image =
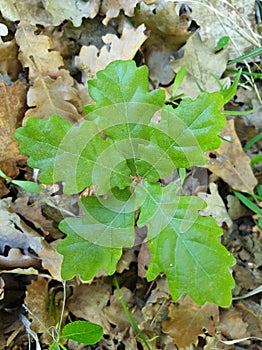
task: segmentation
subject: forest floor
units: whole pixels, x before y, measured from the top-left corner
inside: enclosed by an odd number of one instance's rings
[[[26,123],[28,117],[47,119],[55,113],[74,124],[86,116],[82,107],[92,102],[86,83],[115,59],[135,59],[138,66],[145,64],[149,67],[150,90],[157,88],[164,89],[167,101],[172,94],[174,78],[180,67],[186,66],[186,76],[176,93],[195,99],[202,89],[209,92],[218,91],[223,87],[232,84],[239,70],[243,69],[236,93],[224,108],[235,113],[227,115],[226,133],[230,136],[230,144],[224,140],[220,148],[209,153],[210,163],[201,167],[193,166],[186,170],[183,188],[184,194],[198,196],[208,202],[204,215],[212,215],[223,230],[222,243],[235,258],[237,263],[230,269],[235,281],[232,305],[225,309],[211,303],[198,305],[185,294],[175,302],[171,298],[165,275],[160,275],[152,282],[146,281],[146,272],[151,258],[145,238],[147,227],[136,229],[136,235],[142,243],[129,249],[124,248],[123,255],[117,266],[116,276],[126,305],[145,339],[150,339],[146,346],[131,324],[121,304],[113,278],[100,270],[92,281],[82,281],[78,276],[62,285],[61,272],[62,257],[56,250],[56,246],[65,236],[57,227],[62,218],[79,214],[77,202],[81,194],[67,195],[63,193],[63,184],[41,185],[41,193],[31,193],[0,177],[0,348],[5,350],[48,349],[53,340],[55,328],[61,318],[62,325],[77,320],[86,320],[101,325],[104,330],[104,337],[96,345],[84,345],[71,340],[64,340],[63,345],[70,350],[90,349],[119,350],[152,349],[174,350],[213,349],[262,350],[262,183],[262,118],[261,105],[262,79],[261,50],[248,57],[248,53],[261,47],[262,5],[260,1],[243,0],[240,7],[237,0],[189,1],[184,4],[171,1],[114,0],[72,1],[0,0],[0,33],[2,40],[0,44],[0,134],[1,146],[0,157],[1,169],[10,179],[35,181],[38,173],[27,165],[27,156],[20,153],[14,135],[15,130]],[[179,182],[179,175],[176,170],[167,182]],[[66,292],[66,303],[62,308]]]

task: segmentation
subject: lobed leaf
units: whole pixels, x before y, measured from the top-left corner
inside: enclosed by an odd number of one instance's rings
[[[151,137],[151,142],[164,150],[173,162],[176,168],[184,168],[195,165],[201,165],[206,164],[208,160],[203,154],[205,151],[219,147],[221,143],[218,133],[225,125],[226,121],[224,116],[221,111],[224,99],[221,93],[205,93],[201,93],[194,101],[188,98],[184,99],[176,109],[169,106],[165,107],[162,111],[162,116],[159,124],[154,125],[154,131]]]
[[[151,260],[149,268],[147,272],[147,279],[150,281],[156,278],[159,273],[165,273],[168,281],[170,291],[174,300],[177,300],[183,293],[187,293],[190,297],[198,303],[203,304],[208,301],[212,302],[225,307],[230,305],[232,299],[231,294],[231,290],[234,286],[234,281],[228,269],[228,268],[234,264],[234,258],[218,240],[218,236],[222,235],[222,230],[216,224],[214,219],[210,217],[200,217],[198,211],[206,206],[205,202],[197,197],[184,196],[178,197],[172,190],[173,184],[169,184],[164,190],[162,202],[159,206],[159,213],[161,210],[162,216],[154,215],[149,221],[149,230],[148,234],[149,248],[151,255]],[[141,212],[146,211],[146,207],[142,207]],[[159,222],[162,221],[161,228]]]
[[[28,163],[32,168],[36,168],[41,170],[40,181],[46,184],[51,184],[60,181],[65,182],[64,193],[77,193],[81,191],[86,187],[94,184],[98,185],[98,193],[104,194],[110,187],[110,181],[117,182],[120,186],[125,187],[131,183],[129,176],[130,171],[123,163],[125,160],[115,147],[113,141],[109,139],[103,139],[96,125],[90,121],[83,121],[79,126],[71,124],[58,116],[54,115],[48,120],[42,120],[34,118],[29,118],[25,127],[22,127],[16,130],[15,135],[20,144],[19,151],[30,156]],[[119,163],[122,163],[121,172],[119,169]],[[113,169],[118,166],[118,169]]]

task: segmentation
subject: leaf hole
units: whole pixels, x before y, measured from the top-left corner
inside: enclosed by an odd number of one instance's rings
[[[211,152],[210,151],[209,156],[210,158],[215,159],[217,158],[216,154]]]

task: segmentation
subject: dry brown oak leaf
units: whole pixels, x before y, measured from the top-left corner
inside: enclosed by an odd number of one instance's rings
[[[184,299],[180,299],[176,304],[171,304],[169,307],[169,312],[168,317],[171,319],[163,322],[163,331],[173,338],[175,343],[180,350],[192,344],[196,344],[198,340],[198,336],[207,334],[214,335],[216,326],[218,322],[219,318],[219,313],[218,308],[215,304],[209,303],[204,304],[206,305],[201,306],[192,301],[187,295]]]
[[[21,123],[21,119],[25,111],[26,99],[27,84],[18,81],[11,85],[6,85],[2,80],[0,83],[0,98],[1,102],[0,107],[0,169],[10,177],[15,177],[19,174],[18,163],[26,163],[26,157],[18,151],[18,144],[13,135],[16,129]],[[0,179],[0,195],[2,196],[8,192],[2,179]]]
[[[222,179],[227,183],[234,189],[242,192],[253,193],[254,188],[257,184],[257,181],[252,171],[251,166],[250,159],[245,153],[240,142],[235,130],[234,123],[234,119],[228,120],[226,126],[220,134],[223,140],[222,144],[220,148],[216,150],[207,152],[206,154],[209,158],[209,162],[206,166],[209,170]]]

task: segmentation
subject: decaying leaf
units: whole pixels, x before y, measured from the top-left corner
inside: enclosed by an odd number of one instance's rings
[[[0,49],[1,53],[0,60],[0,70],[1,74],[5,74],[8,77],[13,81],[15,81],[18,79],[18,75],[21,69],[21,65],[17,58],[18,52],[18,48],[14,39],[13,41],[9,41],[0,44]]]
[[[49,37],[45,35],[39,34],[37,27],[23,21],[18,26],[16,33],[16,40],[19,46],[19,59],[23,66],[29,68],[29,78],[33,81],[40,75],[45,76],[49,76],[55,79],[59,74],[59,68],[63,66],[63,60],[59,52],[52,50],[52,43]]]
[[[0,110],[0,169],[9,176],[14,177],[18,175],[19,171],[17,165],[21,160],[25,162],[26,158],[18,151],[18,144],[13,135],[15,130],[19,125],[25,109],[25,104],[27,84],[18,81],[12,85],[6,85],[2,80],[0,83],[0,97],[1,101]],[[4,194],[8,192],[3,184],[0,188],[1,194]]]
[[[198,196],[206,201],[207,205],[205,209],[201,211],[201,215],[206,216],[212,215],[215,219],[217,223],[217,225],[221,227],[223,223],[227,223],[228,229],[232,227],[233,223],[230,217],[227,212],[225,205],[218,191],[217,185],[214,183],[210,183],[209,187],[210,189],[211,194],[204,193],[202,192],[198,193]]]
[[[78,91],[72,86],[74,80],[68,75],[68,71],[64,70],[60,72],[61,75],[55,80],[48,76],[42,77],[41,76],[36,79],[33,86],[29,88],[27,102],[30,108],[26,113],[26,118],[31,116],[43,119],[47,119],[54,114],[58,114],[69,121],[74,122],[82,118],[82,116],[77,108],[80,104],[80,99],[78,95]]]
[[[52,24],[55,26],[59,25],[65,20],[71,20],[76,28],[77,27],[80,26],[83,18],[94,18],[97,14],[99,10],[101,0],[78,1],[72,0],[67,0],[66,2],[62,0],[44,0],[44,5],[47,11],[51,14],[52,18]]]
[[[220,86],[216,79],[220,79],[226,68],[228,57],[228,52],[226,49],[218,53],[214,53],[215,45],[215,41],[212,37],[207,41],[203,42],[198,32],[196,34],[189,39],[185,47],[183,58],[174,61],[170,64],[174,72],[177,72],[181,66],[185,66],[187,72],[185,77],[177,92],[177,94],[183,93],[192,98],[196,98],[200,91],[199,87],[204,90],[209,92],[220,91]]]
[[[227,183],[234,189],[239,191],[244,192],[252,193],[254,188],[257,184],[257,180],[253,174],[250,164],[250,160],[243,150],[242,146],[235,131],[234,124],[234,120],[227,120],[227,125],[220,134],[224,140],[220,148],[214,151],[211,151],[206,154],[209,156],[209,162],[206,166],[208,169],[221,178]]]
[[[52,25],[52,19],[49,13],[45,9],[41,0],[18,0],[14,1],[4,0],[0,0],[1,13],[3,17],[11,21],[19,21],[22,19],[28,22],[33,25],[37,24],[46,25]]]
[[[111,294],[111,285],[106,283],[101,280],[94,281],[91,285],[86,284],[82,284],[76,287],[74,290],[72,297],[69,298],[68,303],[68,307],[69,311],[77,317],[101,325],[104,329],[105,333],[109,334],[110,330],[110,326],[103,313],[103,309],[107,304]]]
[[[173,338],[176,345],[181,349],[196,343],[199,335],[205,335],[205,333],[212,335],[214,335],[216,326],[218,323],[219,318],[218,307],[211,303],[207,303],[202,306],[198,305],[191,300],[187,295],[186,297],[175,304],[171,304],[169,307],[169,314],[170,320],[163,322],[163,331],[168,334]]]
[[[103,13],[106,13],[106,17],[103,21],[104,24],[107,25],[111,18],[116,18],[119,14],[120,10],[123,10],[126,15],[130,17],[134,16],[134,10],[137,4],[141,2],[141,0],[128,0],[130,1],[122,0],[103,0],[102,3],[102,9]]]
[[[200,33],[202,39],[205,40],[213,37],[217,38],[217,42],[221,37],[226,35],[230,37],[229,50],[230,59],[237,57],[244,53],[248,50],[260,46],[260,40],[261,40],[255,30],[254,4],[251,0],[241,0],[241,7],[238,0],[231,0],[227,1],[215,0],[208,1],[204,0],[188,0],[186,3],[191,7],[196,21],[198,22],[201,28]]]
[[[221,316],[220,323],[218,328],[222,335],[228,338],[229,339],[235,339],[242,338],[248,336],[247,332],[247,328],[248,326],[246,322],[244,322],[243,317],[241,311],[235,308],[231,308],[229,309],[225,309],[221,311]]]
[[[19,248],[24,253],[29,253],[30,249],[37,253],[43,248],[43,240],[41,236],[22,221],[19,216],[10,209],[11,198],[9,198],[0,200],[0,251],[2,254],[7,246],[11,248]]]
[[[119,297],[116,290],[115,290],[113,294],[110,298],[110,305],[105,307],[104,310],[105,315],[109,322],[113,324],[117,327],[117,332],[121,333],[126,329],[130,328],[130,321],[129,321],[125,312],[120,302]],[[133,298],[133,293],[127,288],[122,286],[121,291],[122,295],[125,302],[128,306],[131,313],[134,318],[134,313],[135,313],[137,317],[137,310],[133,309],[133,307],[132,303],[134,299]]]
[[[35,268],[39,269],[41,266],[40,260],[35,258],[31,256],[22,254],[21,250],[17,248],[11,248],[8,253],[7,256],[4,255],[0,255],[0,269],[1,271],[6,270],[12,270],[18,268],[24,269],[27,268]]]
[[[57,306],[57,305],[53,307],[50,314],[50,304],[54,302],[51,299],[51,294],[48,288],[48,281],[43,278],[39,276],[37,280],[32,282],[31,285],[27,286],[27,291],[25,301],[25,303],[30,312],[30,318],[32,318],[32,322],[30,327],[34,332],[43,334],[41,340],[44,344],[50,344],[52,340],[50,331],[50,327],[55,327],[59,319],[55,316],[57,311],[53,308]]]
[[[150,71],[150,79],[158,86],[160,83],[166,85],[170,83],[174,77],[175,74],[170,64],[177,56],[176,52],[183,46],[194,31],[198,28],[197,24],[193,21],[192,22],[186,7],[181,11],[177,9],[173,1],[162,0],[146,5],[143,1],[140,5],[140,8],[135,18],[136,25],[143,23],[150,32],[150,36],[143,46],[143,51],[145,59]]]
[[[33,224],[35,228],[36,228],[41,231],[44,236],[54,234],[56,237],[58,230],[58,229],[54,227],[53,222],[44,217],[41,210],[41,206],[39,202],[36,201],[32,203],[29,203],[29,198],[27,197],[18,197],[15,202],[11,204],[16,213],[20,214],[24,218]]]
[[[105,44],[100,51],[93,45],[89,46],[84,46],[81,48],[79,56],[75,57],[75,62],[78,67],[83,70],[83,82],[85,83],[91,75],[105,68],[112,61],[120,59],[124,60],[131,59],[135,56],[136,52],[147,38],[147,37],[144,33],[145,29],[145,25],[141,25],[136,29],[126,24],[125,23],[122,34],[120,38],[113,34],[108,34],[103,37],[103,40]]]
[[[62,281],[61,274],[61,268],[63,257],[56,250],[57,241],[53,241],[55,242],[49,243],[51,244],[45,243],[43,249],[38,252],[38,256],[41,258],[42,262],[42,267],[47,270],[48,270],[52,277],[54,279],[58,281]]]

